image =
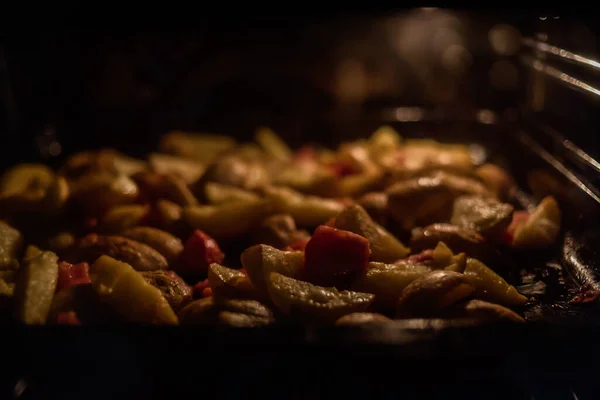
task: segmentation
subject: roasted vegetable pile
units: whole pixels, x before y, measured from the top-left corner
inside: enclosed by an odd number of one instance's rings
[[[510,267],[504,264],[501,255],[518,248],[539,249],[552,245],[560,232],[560,210],[553,197],[545,197],[534,210],[518,211],[510,201],[514,183],[506,172],[494,164],[474,165],[467,146],[444,144],[429,140],[403,140],[395,130],[384,125],[367,139],[342,144],[335,150],[308,145],[294,151],[267,127],[257,130],[254,143],[239,143],[226,136],[172,132],[161,139],[158,152],[149,154],[145,160],[132,158],[111,149],[75,153],[56,171],[40,164],[19,164],[3,172],[0,182],[0,314],[5,320],[33,324],[218,324],[243,327],[292,322],[335,324],[382,323],[393,319],[428,318],[523,321],[518,308],[528,300],[502,278]]]

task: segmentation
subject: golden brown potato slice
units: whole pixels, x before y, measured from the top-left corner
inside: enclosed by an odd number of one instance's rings
[[[152,206],[148,205],[136,204],[129,204],[127,205],[121,205],[110,208],[102,218],[100,225],[100,231],[107,233],[118,233],[122,231],[139,225],[148,214]]]
[[[471,318],[484,321],[499,321],[526,322],[520,315],[509,309],[500,305],[476,299],[472,299],[466,303],[457,305],[449,314],[450,316],[455,317]]]
[[[219,301],[210,296],[196,301],[189,304],[178,313],[179,320],[182,325],[203,325],[207,324],[212,325],[216,324],[237,327],[251,327],[268,325],[275,322],[273,314],[266,306],[259,302],[254,300],[240,300],[236,299]]]
[[[437,316],[449,307],[471,295],[476,289],[470,282],[465,275],[452,271],[438,270],[429,273],[415,280],[405,288],[397,303],[397,317],[402,318],[418,318],[433,317]]]
[[[139,192],[138,187],[135,182],[125,175],[116,175],[105,173],[101,173],[83,177],[74,182],[70,182],[71,194],[74,200],[84,209],[92,213],[97,213],[114,206],[133,203],[137,199]]]
[[[267,282],[268,291],[272,301],[281,311],[287,314],[297,315],[312,319],[333,322],[344,315],[356,312],[363,312],[370,306],[374,299],[373,294],[350,291],[346,290],[340,291],[333,287],[322,287],[287,277],[276,272],[271,272],[268,277]]]
[[[174,271],[167,270],[169,271],[161,270],[163,271],[154,271],[142,272],[140,273],[148,283],[159,289],[174,311],[176,312],[192,300],[192,288],[185,283],[182,278],[177,275]]]
[[[272,130],[266,127],[260,127],[255,134],[255,140],[265,151],[269,155],[275,159],[283,162],[291,160],[293,153],[287,144]]]
[[[282,251],[267,245],[254,245],[247,249],[242,253],[241,258],[242,265],[246,270],[251,281],[260,292],[266,294],[267,292],[267,285],[266,280],[271,272],[277,272],[287,277],[297,278],[301,272],[304,266],[304,252],[300,251]]]
[[[14,294],[16,310],[16,316],[19,321],[28,324],[45,324],[56,287],[58,276],[58,257],[52,252],[41,252],[37,249],[31,249],[26,256],[18,273]]]
[[[516,184],[507,172],[497,165],[488,163],[481,166],[476,169],[476,174],[495,195],[497,197],[502,200],[506,200],[509,196],[511,191],[516,187]]]
[[[365,210],[359,205],[355,204],[344,209],[335,219],[334,227],[340,229],[352,232],[364,237],[369,240],[371,252],[371,260],[381,262],[393,262],[405,257],[410,253],[410,249],[404,246],[400,241],[384,228],[373,221]]]
[[[159,144],[160,151],[193,159],[206,164],[210,163],[220,155],[234,147],[236,143],[233,138],[226,136],[207,133],[192,133],[177,131],[172,131],[163,137]]]
[[[155,172],[162,175],[174,175],[182,179],[187,184],[191,184],[200,178],[205,171],[206,167],[203,163],[190,159],[162,153],[150,153],[148,158],[151,169]]]
[[[183,250],[184,247],[182,241],[178,238],[169,233],[159,229],[150,227],[136,227],[127,230],[121,233],[121,236],[149,246],[157,251],[166,258],[169,265],[173,265],[176,261]]]
[[[527,297],[520,294],[515,287],[509,284],[500,276],[477,259],[471,258],[467,258],[466,267],[464,273],[472,285],[476,287],[476,291],[475,295],[479,298],[501,304],[511,306],[523,304],[527,301]]]
[[[282,187],[271,187],[266,190],[266,198],[272,202],[276,211],[280,213],[290,214],[299,226],[305,226],[312,227],[324,223],[341,212],[345,208],[342,203],[336,200],[308,195],[304,195],[291,189]]]
[[[215,182],[206,182],[204,189],[204,194],[209,204],[218,205],[235,201],[255,201],[259,199],[259,196],[248,190],[241,189],[234,186],[222,184]]]
[[[517,227],[514,233],[512,246],[522,248],[543,248],[549,246],[555,242],[560,232],[561,220],[561,212],[557,202],[551,195],[542,200],[530,217],[524,222]]]
[[[209,267],[208,274],[208,281],[214,297],[217,298],[228,298],[255,299],[259,298],[259,294],[249,279],[247,275],[240,271],[228,268],[220,265],[216,263],[212,263]]]
[[[474,179],[441,171],[435,171],[430,174],[423,176],[402,180],[385,189],[388,196],[388,210],[396,222],[404,229],[411,229],[416,225],[425,225],[441,221],[448,221],[451,217],[453,202],[456,197],[467,194],[488,197],[492,195],[482,183]]]
[[[387,264],[375,262],[370,262],[366,273],[360,275],[354,283],[353,289],[362,292],[371,293],[375,295],[375,302],[386,309],[393,309],[396,305],[400,296],[406,287],[414,281],[430,272],[432,270],[423,264],[411,264],[407,263],[399,264]]]
[[[0,270],[8,270],[6,269],[16,270],[19,266],[19,254],[24,244],[24,240],[21,232],[0,219]]]
[[[183,208],[183,217],[193,228],[201,230],[218,240],[223,239],[231,239],[248,234],[257,225],[266,217],[271,214],[272,210],[271,204],[267,200],[260,199],[258,200],[237,201],[214,206],[195,206]]]
[[[94,289],[102,301],[109,304],[129,321],[150,324],[165,324],[174,325],[178,324],[178,319],[173,310],[159,289],[147,282],[142,275],[132,268],[129,264],[118,261],[108,256],[102,256],[92,265],[90,277]]]

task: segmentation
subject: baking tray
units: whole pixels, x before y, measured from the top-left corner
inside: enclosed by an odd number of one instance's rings
[[[552,188],[563,212],[563,234],[555,247],[547,251],[510,254],[503,276],[517,286],[528,285],[532,301],[521,310],[530,322],[522,326],[499,325],[473,326],[451,321],[398,321],[383,327],[338,328],[307,326],[279,326],[255,329],[132,327],[41,327],[3,326],[0,333],[1,342],[7,344],[3,356],[7,371],[2,376],[0,398],[165,398],[188,398],[192,395],[220,398],[259,396],[271,398],[313,398],[350,396],[426,398],[460,397],[465,398],[582,399],[599,392],[593,373],[600,352],[595,345],[600,329],[597,305],[573,306],[569,302],[583,284],[597,286],[600,268],[597,247],[600,203],[597,189],[581,174],[536,140],[536,130],[523,121],[508,123],[492,110],[429,110],[413,107],[392,107],[342,120],[336,113],[302,118],[275,118],[267,121],[294,145],[307,142],[332,144],[365,136],[384,123],[394,126],[404,137],[437,139],[442,142],[468,143],[484,159],[507,168],[523,189],[514,200],[523,207],[538,200],[527,191],[527,171],[543,168],[561,184]],[[242,118],[206,121],[204,129],[231,134],[241,139],[250,139],[258,117],[253,115]],[[66,140],[74,133],[61,124],[56,131],[57,140]],[[138,143],[139,154],[155,148],[151,139]],[[29,154],[22,158],[39,160],[39,155]],[[50,162],[59,163],[60,156]]]

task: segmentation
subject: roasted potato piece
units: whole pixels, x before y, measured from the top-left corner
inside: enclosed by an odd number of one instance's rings
[[[295,222],[292,216],[288,214],[277,214],[266,218],[253,234],[253,242],[259,244],[265,244],[280,249],[282,249],[294,242],[301,240],[307,240],[310,238],[310,234],[306,231],[297,229]]]
[[[54,172],[48,167],[42,164],[19,164],[4,172],[0,180],[0,197],[4,198],[14,196],[35,197],[33,198],[41,197],[45,194],[45,190],[51,185],[54,179]]]
[[[466,267],[464,273],[476,290],[475,294],[478,298],[500,304],[509,306],[513,306],[523,304],[527,301],[527,297],[520,294],[515,287],[509,284],[500,276],[477,259],[471,258],[467,258]]]
[[[214,324],[225,325],[236,327],[250,327],[267,325],[275,322],[273,314],[268,308],[259,302],[254,300],[233,300],[215,301],[212,296],[192,302],[185,307],[177,314],[182,325]]]
[[[255,140],[265,151],[268,155],[279,161],[285,162],[291,160],[292,156],[292,152],[288,145],[274,132],[269,128],[265,127],[261,127],[256,131]]]
[[[271,213],[271,204],[267,201],[262,199],[250,201],[238,201],[215,206],[202,206],[186,207],[183,211],[183,218],[195,229],[200,229],[216,239],[232,239],[247,234],[267,216]]]
[[[182,206],[189,206],[198,204],[198,201],[192,192],[188,187],[184,180],[175,175],[161,175],[151,172],[146,172],[137,174],[132,177],[139,187],[143,195],[149,200],[162,198],[170,200]]]
[[[140,273],[147,282],[160,290],[163,296],[168,302],[172,309],[176,312],[192,300],[192,288],[186,284],[184,280],[173,271],[166,271],[149,271]]]
[[[246,161],[239,157],[233,155],[229,155],[218,159],[215,163],[209,165],[203,176],[193,186],[194,192],[200,196],[204,191],[205,184],[209,182],[215,182],[248,190],[252,190],[264,187],[271,181],[267,171],[261,163],[257,161]]]
[[[299,226],[316,226],[325,222],[339,213],[345,208],[343,204],[336,200],[307,195],[304,195],[291,189],[280,187],[271,187],[266,190],[266,196],[273,204],[276,211],[282,213],[290,214]]]
[[[250,281],[247,275],[240,271],[224,267],[216,263],[212,263],[209,268],[208,273],[208,281],[214,297],[217,298],[230,298],[253,299],[257,299],[259,296],[257,291]]]
[[[160,151],[196,160],[207,164],[211,162],[228,150],[232,149],[236,143],[234,139],[226,136],[206,133],[190,133],[178,131],[172,131],[163,137],[159,144]]]
[[[388,217],[387,213],[388,201],[388,197],[385,193],[379,192],[372,192],[366,194],[358,199],[357,203],[364,208],[372,219],[380,225],[385,226],[387,222]]]
[[[528,219],[516,227],[513,235],[512,246],[520,248],[543,248],[548,246],[555,242],[560,232],[561,220],[561,212],[557,202],[551,195],[542,200]]]
[[[241,256],[241,261],[244,268],[245,268],[252,283],[260,292],[267,294],[267,285],[266,280],[271,272],[276,272],[296,279],[304,268],[304,252],[300,251],[281,251],[270,246],[261,244],[253,246],[245,250]]]
[[[62,253],[68,250],[75,244],[76,240],[75,236],[72,232],[66,231],[61,231],[47,237],[42,243],[41,246],[43,248],[51,251],[60,255]]]
[[[371,293],[375,295],[375,303],[385,308],[392,309],[396,306],[398,299],[406,287],[415,280],[423,276],[432,270],[423,264],[413,263],[387,264],[376,262],[370,262],[366,273],[359,276],[353,285],[353,289],[362,292]]]
[[[115,260],[107,255],[103,255],[95,261],[92,266],[90,278],[94,289],[102,301],[109,304],[129,321],[150,324],[165,324],[174,325],[178,324],[178,319],[168,302],[162,294],[160,290],[150,284],[129,264]]]
[[[467,302],[457,305],[449,312],[448,316],[457,317],[470,318],[485,321],[498,321],[525,322],[525,320],[519,315],[513,311],[503,306],[476,299],[473,299]]]
[[[388,197],[388,210],[390,214],[401,227],[408,230],[417,225],[424,225],[441,221],[447,221],[451,218],[453,200],[460,195],[471,194],[490,198],[490,193],[481,183],[476,180],[461,176],[450,174],[439,170],[429,175],[420,177],[407,179],[396,183],[386,189]]]
[[[355,204],[346,208],[335,218],[334,227],[338,229],[346,230],[357,234],[364,237],[369,241],[372,261],[387,262],[393,262],[406,256],[410,253],[410,249],[404,246],[400,241],[384,228],[373,221],[365,210],[359,205]]]
[[[137,199],[139,192],[138,187],[135,182],[125,175],[115,175],[103,173],[83,177],[76,181],[70,183],[72,197],[79,205],[83,209],[93,214],[100,213],[105,210],[118,205],[133,203]]]
[[[41,164],[19,164],[6,171],[0,179],[0,215],[10,215],[14,213],[20,213],[39,212],[46,211],[45,208],[53,204],[49,201],[45,204],[47,193],[49,189],[55,181],[55,176],[51,169]],[[53,192],[56,193],[56,187]]]
[[[410,172],[432,167],[443,168],[451,167],[458,170],[469,171],[474,165],[468,147],[461,144],[445,144],[429,139],[407,139],[403,144],[401,148],[401,155],[399,169],[403,172],[407,171]]]
[[[9,269],[16,270],[19,266],[19,258],[24,242],[21,232],[0,219],[0,271]]]
[[[78,263],[84,261],[92,263],[103,255],[106,255],[128,264],[138,271],[151,271],[165,269],[169,266],[165,257],[151,247],[141,243],[119,236],[103,236],[95,234],[89,234],[77,242],[66,258],[70,263]]]
[[[248,190],[241,189],[236,187],[215,182],[208,182],[205,184],[204,191],[205,197],[210,204],[214,205],[218,205],[229,202],[236,201],[255,201],[259,199],[259,196]]]
[[[495,196],[502,200],[506,200],[509,196],[512,190],[517,186],[508,173],[498,166],[493,164],[484,164],[476,169],[476,174],[484,183]]]
[[[191,184],[199,179],[205,171],[206,167],[203,163],[191,159],[160,153],[150,153],[148,158],[151,169],[158,174],[163,175],[175,175],[187,184]]]
[[[429,273],[415,280],[405,288],[397,303],[397,318],[435,317],[454,304],[470,296],[476,289],[470,282],[465,275],[453,271],[438,270]]]
[[[16,309],[16,318],[20,321],[27,324],[45,324],[56,287],[58,276],[58,257],[53,252],[41,251],[34,249],[28,252],[18,273],[14,293]]]
[[[131,204],[126,205],[121,205],[113,207],[107,211],[101,219],[100,228],[101,231],[107,233],[118,233],[130,228],[140,225],[143,221],[145,217],[147,217],[151,209],[151,205]]]
[[[165,199],[161,199],[156,202],[157,219],[158,218],[161,227],[169,231],[173,231],[176,226],[183,221],[182,217],[183,211],[182,207],[171,201]]]
[[[137,227],[126,230],[119,235],[134,241],[148,245],[160,253],[167,261],[171,265],[175,263],[184,248],[182,241],[169,233],[159,229],[150,227]]]
[[[485,243],[484,239],[478,233],[449,224],[435,224],[422,228],[413,228],[410,246],[413,251],[420,251],[433,248],[441,241],[454,252],[464,252],[468,255],[482,259],[489,260],[494,258],[497,253],[496,249]]]
[[[322,287],[288,277],[276,272],[271,272],[267,279],[267,288],[272,301],[285,314],[295,314],[312,319],[333,322],[342,316],[350,313],[365,311],[375,299],[373,294],[348,291],[339,291],[333,287]]]
[[[382,126],[375,131],[368,140],[367,144],[371,158],[379,165],[387,169],[396,166],[398,161],[396,154],[402,143],[402,139],[396,130],[389,126]]]
[[[498,239],[510,224],[512,215],[514,208],[509,204],[502,203],[494,199],[474,196],[462,196],[455,199],[453,209],[452,216],[450,222],[458,227],[475,231],[486,237]]]
[[[381,314],[364,312],[364,313],[359,312],[355,313],[348,314],[338,319],[335,323],[335,325],[342,326],[349,326],[371,324],[377,324],[391,322],[391,319]]]
[[[276,171],[272,181],[273,185],[280,187],[287,187],[304,194],[318,195],[323,196],[332,196],[337,195],[336,183],[338,178],[328,169],[324,165],[313,160],[308,161],[297,161],[281,167]]]
[[[385,172],[372,161],[367,147],[359,144],[345,144],[340,147],[338,158],[338,162],[351,166],[353,170],[358,171],[358,173],[345,176],[337,181],[337,195],[351,197],[356,196],[374,188],[379,184]]]

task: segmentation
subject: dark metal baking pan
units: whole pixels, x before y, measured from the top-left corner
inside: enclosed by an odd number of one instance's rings
[[[533,298],[521,311],[531,322],[522,326],[474,326],[444,321],[399,321],[384,327],[360,328],[331,328],[308,326],[284,326],[245,330],[213,328],[69,327],[39,327],[5,326],[0,332],[3,342],[12,344],[4,355],[11,368],[5,376],[3,389],[17,398],[43,398],[46,393],[59,393],[61,398],[97,398],[109,396],[120,398],[177,398],[211,393],[224,398],[254,394],[270,397],[317,398],[333,395],[379,394],[383,397],[406,395],[410,398],[440,398],[441,393],[452,393],[468,398],[585,398],[580,394],[595,390],[588,374],[600,352],[591,345],[600,331],[597,306],[593,305],[572,305],[568,303],[583,284],[597,285],[600,269],[597,249],[599,204],[597,190],[580,174],[573,172],[568,162],[557,159],[535,139],[535,134],[525,125],[509,125],[491,110],[467,110],[461,113],[411,108],[391,108],[343,122],[334,115],[303,119],[312,129],[297,126],[297,119],[286,128],[286,118],[274,120],[275,128],[285,137],[291,126],[304,133],[290,141],[333,143],[364,136],[383,123],[396,127],[403,136],[433,138],[443,142],[466,142],[484,159],[495,162],[509,170],[524,190],[514,201],[524,207],[538,199],[527,192],[527,171],[544,169],[561,183],[555,195],[563,211],[563,234],[558,245],[549,251],[512,254],[502,274]],[[239,118],[236,127],[230,124],[221,131],[243,133],[252,131],[255,118]],[[140,152],[152,150],[153,143],[142,142]],[[58,130],[57,137],[68,138],[72,132]],[[207,129],[218,132],[219,122],[214,121]]]

